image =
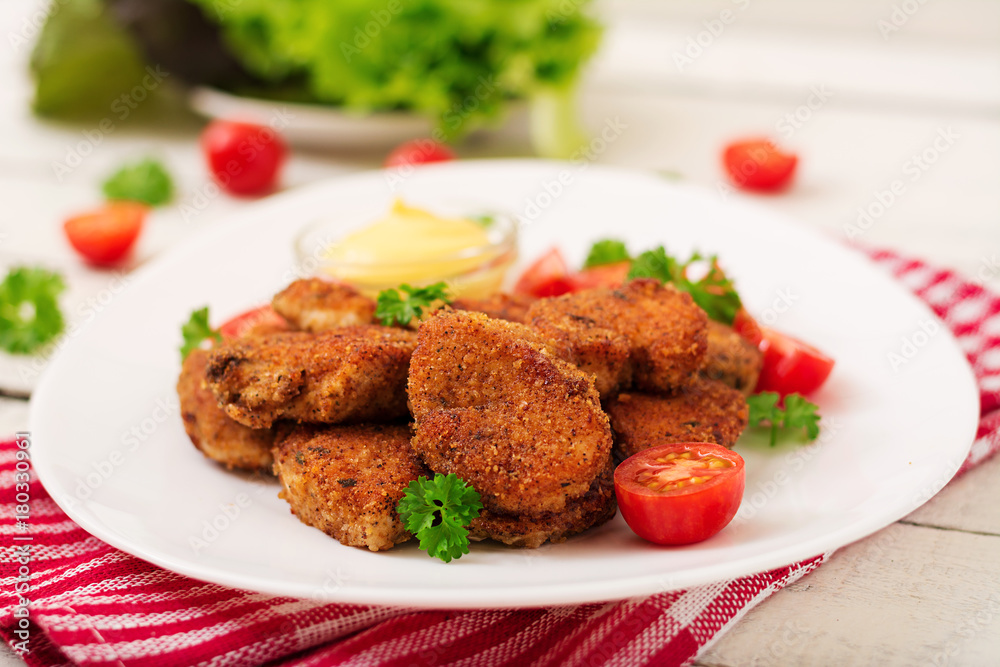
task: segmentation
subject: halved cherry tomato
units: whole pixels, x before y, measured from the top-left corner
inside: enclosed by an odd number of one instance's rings
[[[764,356],[762,370],[754,391],[775,391],[783,396],[793,393],[808,394],[818,389],[828,378],[834,366],[835,361],[816,348],[797,339],[765,327],[761,327],[763,339],[759,346]]]
[[[619,287],[624,283],[631,268],[631,261],[623,261],[610,264],[601,265],[581,270],[570,277],[575,290],[587,289],[603,287],[608,288]]]
[[[71,245],[86,259],[96,265],[111,265],[123,260],[134,244],[142,228],[143,222],[149,209],[146,205],[127,201],[108,202],[104,207],[94,211],[69,218],[64,224],[64,230]]]
[[[673,545],[689,544],[705,540],[722,530],[734,517],[742,500],[745,484],[744,461],[740,455],[719,445],[706,443],[684,443],[654,446],[627,459],[615,469],[614,482],[619,509],[628,526],[642,538],[658,544]]]
[[[219,331],[224,338],[240,338],[252,329],[260,325],[287,326],[287,321],[281,316],[268,304],[250,310],[236,316],[227,321],[219,327]]]
[[[200,142],[214,180],[228,192],[238,195],[251,195],[264,194],[275,187],[287,153],[287,147],[281,136],[270,127],[242,122],[217,120],[210,123],[202,132]]]
[[[453,160],[456,156],[448,147],[431,139],[416,139],[399,144],[387,157],[383,165],[388,168]]]
[[[565,260],[558,248],[552,248],[537,260],[521,275],[514,288],[514,293],[542,298],[556,296],[574,291],[574,286]]]
[[[794,173],[798,159],[796,155],[780,151],[769,139],[755,139],[731,143],[724,149],[723,162],[731,180],[736,186],[748,189],[770,191],[781,189],[789,183]]]
[[[735,331],[746,340],[755,346],[759,347],[763,339],[763,335],[759,325],[746,309],[741,307],[736,314],[732,326]]]

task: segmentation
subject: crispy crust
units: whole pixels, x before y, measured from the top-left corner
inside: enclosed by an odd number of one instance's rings
[[[492,318],[519,323],[526,323],[528,310],[537,301],[535,297],[497,293],[483,299],[457,299],[450,305],[456,310],[479,312],[485,314]]]
[[[377,304],[371,299],[362,295],[351,286],[317,278],[296,280],[272,299],[272,308],[300,330],[317,333],[347,327],[372,324]]]
[[[718,322],[709,321],[708,328],[706,363],[701,372],[703,377],[719,381],[747,395],[753,391],[762,368],[763,356],[759,350],[730,327]]]
[[[276,437],[273,429],[255,430],[242,425],[230,419],[219,406],[213,394],[205,385],[205,377],[208,355],[207,350],[195,349],[189,353],[183,363],[177,386],[181,412],[185,430],[194,446],[207,457],[228,467],[270,472],[273,461],[270,451]]]
[[[674,396],[660,396],[637,393],[627,393],[608,403],[607,408],[615,435],[615,444],[626,457],[653,446],[670,443],[697,442],[710,442],[731,448],[747,425],[749,412],[745,399],[741,393],[717,381],[700,379]]]
[[[356,425],[321,427],[299,426],[274,447],[274,470],[284,488],[278,495],[289,503],[292,512],[304,523],[320,530],[348,546],[362,547],[374,551],[386,550],[412,537],[400,520],[396,508],[408,484],[420,476],[430,474],[410,448],[410,427],[405,425]]]
[[[689,385],[702,367],[707,346],[707,317],[688,295],[655,280],[631,280],[619,289],[593,289],[539,301],[528,311],[531,324],[546,333],[562,331],[568,337],[578,362],[598,375],[598,384],[605,389],[601,396],[608,398],[628,385],[629,371],[635,386],[644,391],[668,393]],[[621,364],[621,339],[628,348],[628,365]],[[574,319],[581,325],[574,333],[572,323]]]
[[[411,364],[408,391],[417,429],[412,446],[434,472],[455,473],[475,488],[490,511],[539,515],[562,510],[569,499],[585,494],[607,461],[611,444],[610,429],[591,378],[560,358],[525,327],[469,312],[443,310],[422,324]]]
[[[563,511],[546,513],[536,517],[521,515],[498,514],[485,509],[470,525],[470,537],[474,539],[492,539],[512,547],[536,548],[548,541],[554,543],[563,542],[569,537],[609,521],[616,513],[616,501],[613,480],[613,469],[609,460],[607,467],[594,481],[586,494],[568,501]]]
[[[254,428],[266,428],[280,418],[312,423],[345,423],[399,418],[406,415],[406,381],[409,362],[417,337],[411,331],[375,326],[346,328],[319,334],[300,332],[281,333],[226,342],[210,353],[206,374],[209,386],[226,413],[236,421]]]

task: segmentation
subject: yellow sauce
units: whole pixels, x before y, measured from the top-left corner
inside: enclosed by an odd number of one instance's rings
[[[386,216],[348,235],[329,249],[326,255],[329,273],[352,284],[371,296],[383,289],[405,283],[424,285],[440,281],[448,282],[453,296],[482,297],[499,290],[506,268],[514,261],[513,251],[506,257],[502,256],[502,249],[492,245],[488,231],[482,224],[470,219],[441,217],[431,212],[406,205],[397,199]]]

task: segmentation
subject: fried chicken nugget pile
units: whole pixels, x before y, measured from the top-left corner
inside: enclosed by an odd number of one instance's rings
[[[454,473],[477,489],[488,514],[472,525],[476,533],[509,543],[535,547],[546,539],[560,539],[614,515],[614,496],[598,487],[592,497],[584,499],[609,465],[612,440],[607,416],[603,411],[591,377],[557,356],[557,351],[539,342],[538,335],[526,327],[470,312],[440,311],[422,324],[411,364],[408,391],[415,423],[414,450],[433,472]]]
[[[747,408],[741,392],[754,385],[761,360],[730,328],[713,325],[687,295],[653,280],[634,280],[617,289],[595,289],[546,300],[496,294],[483,300],[460,300],[424,320],[416,331],[372,324],[375,303],[348,286],[319,279],[296,280],[273,298],[272,307],[288,323],[258,327],[239,339],[225,340],[210,351],[196,350],[184,362],[178,385],[186,429],[193,443],[208,456],[230,467],[261,469],[272,465],[293,515],[346,544],[379,552],[410,538],[395,509],[408,484],[421,475],[455,473],[479,492],[485,509],[469,527],[471,537],[527,548],[561,540],[612,519],[616,510],[611,452],[614,444],[625,456],[662,441],[705,440],[731,446],[747,423]]]

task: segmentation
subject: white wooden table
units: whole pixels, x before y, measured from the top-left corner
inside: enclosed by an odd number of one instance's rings
[[[863,231],[861,242],[895,248],[959,270],[1000,289],[1000,4],[967,0],[946,2],[834,0],[617,0],[601,5],[611,28],[580,95],[586,118],[593,128],[615,118],[627,128],[598,158],[600,162],[668,171],[687,181],[720,188],[719,149],[729,139],[757,133],[777,136],[801,155],[801,169],[796,187],[781,196],[757,198],[765,205],[839,238],[895,179],[907,179],[904,193]],[[1000,456],[953,483],[912,515],[837,553],[817,571],[752,610],[696,662],[700,665],[1000,665]],[[190,203],[206,179],[196,144],[197,122],[182,122],[157,130],[123,126],[101,140],[78,167],[60,181],[52,166],[83,140],[85,128],[40,122],[29,115],[25,49],[0,49],[0,269],[16,263],[40,263],[62,270],[70,283],[69,303],[79,304],[113,286],[120,276],[83,268],[63,240],[59,223],[65,216],[98,201],[100,179],[122,161],[152,153],[162,157],[180,181],[180,201]],[[139,245],[137,266],[247,203],[222,197],[210,201],[193,220],[185,221],[176,208],[156,213]],[[0,434],[26,428],[26,402],[41,366],[27,360],[0,357]],[[310,154],[296,150],[285,176],[287,188],[379,164],[382,155]],[[460,150],[467,157],[526,153],[523,131],[513,129]],[[0,5],[0,35],[21,34],[39,4],[9,1]],[[913,157],[935,149],[934,162],[914,172]],[[9,651],[0,654],[0,665],[20,663]]]

